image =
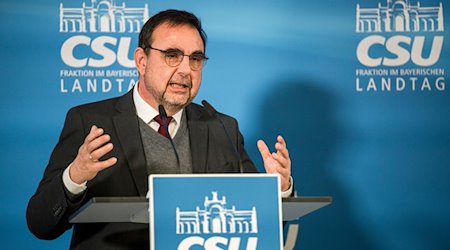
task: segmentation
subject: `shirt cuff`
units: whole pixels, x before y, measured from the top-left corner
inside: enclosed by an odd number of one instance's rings
[[[64,171],[62,177],[64,185],[69,192],[74,195],[80,194],[81,193],[85,191],[87,187],[86,184],[87,183],[86,181],[80,184],[78,184],[72,181],[69,174],[69,170],[72,164],[70,164]]]
[[[293,189],[293,179],[291,175],[290,177],[290,185],[289,189],[285,191],[281,191],[281,197],[284,198],[290,197],[292,193]]]

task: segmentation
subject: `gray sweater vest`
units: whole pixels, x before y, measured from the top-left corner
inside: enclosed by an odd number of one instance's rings
[[[178,166],[174,150],[168,138],[165,138],[139,118],[139,124],[141,136],[146,158],[147,166],[147,172],[150,174],[188,174],[192,173],[192,163],[190,145],[189,136],[189,132],[187,128],[187,124],[185,112],[183,112],[180,128],[178,130],[173,140],[175,146],[180,160],[180,166]]]

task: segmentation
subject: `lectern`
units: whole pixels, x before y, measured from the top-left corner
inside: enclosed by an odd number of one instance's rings
[[[331,203],[331,197],[294,197],[281,199],[279,176],[274,174],[219,174],[185,175],[149,175],[149,186],[148,199],[144,197],[94,197],[69,218],[71,223],[112,223],[116,222],[149,223],[149,229],[150,249],[190,249],[195,246],[205,247],[205,249],[220,249],[215,247],[224,245],[228,249],[241,249],[242,245],[251,250],[270,250],[283,248],[283,230],[281,221],[292,221]]]

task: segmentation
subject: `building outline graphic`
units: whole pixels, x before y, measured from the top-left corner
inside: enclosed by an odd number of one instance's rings
[[[60,18],[59,32],[64,33],[84,33],[89,32],[94,33],[98,32],[139,33],[142,27],[149,17],[148,5],[146,4],[141,8],[135,8],[127,7],[123,1],[121,5],[116,5],[114,0],[91,0],[91,5],[88,7],[84,1],[81,7],[77,8],[72,8],[64,7],[63,3],[60,3],[60,9],[59,20]]]
[[[411,4],[409,0],[386,0],[386,6],[382,6],[380,2],[376,8],[361,8],[358,3],[356,7],[356,32],[361,33],[365,32],[369,33],[378,32],[440,32],[444,31],[444,19],[442,2],[439,3],[439,6],[427,7],[421,5],[420,1],[417,1],[416,5]]]
[[[257,212],[254,206],[249,210],[237,210],[234,204],[230,210],[227,206],[226,198],[224,195],[219,201],[217,192],[212,192],[212,198],[210,199],[205,195],[204,206],[203,210],[197,206],[195,211],[180,211],[179,207],[176,208],[176,234],[202,234],[236,233],[245,234],[258,233],[257,216]]]

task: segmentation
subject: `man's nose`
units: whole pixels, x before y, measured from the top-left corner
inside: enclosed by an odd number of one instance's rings
[[[184,74],[189,74],[191,71],[189,56],[185,56],[187,55],[183,56],[183,59],[178,67],[178,72]]]

